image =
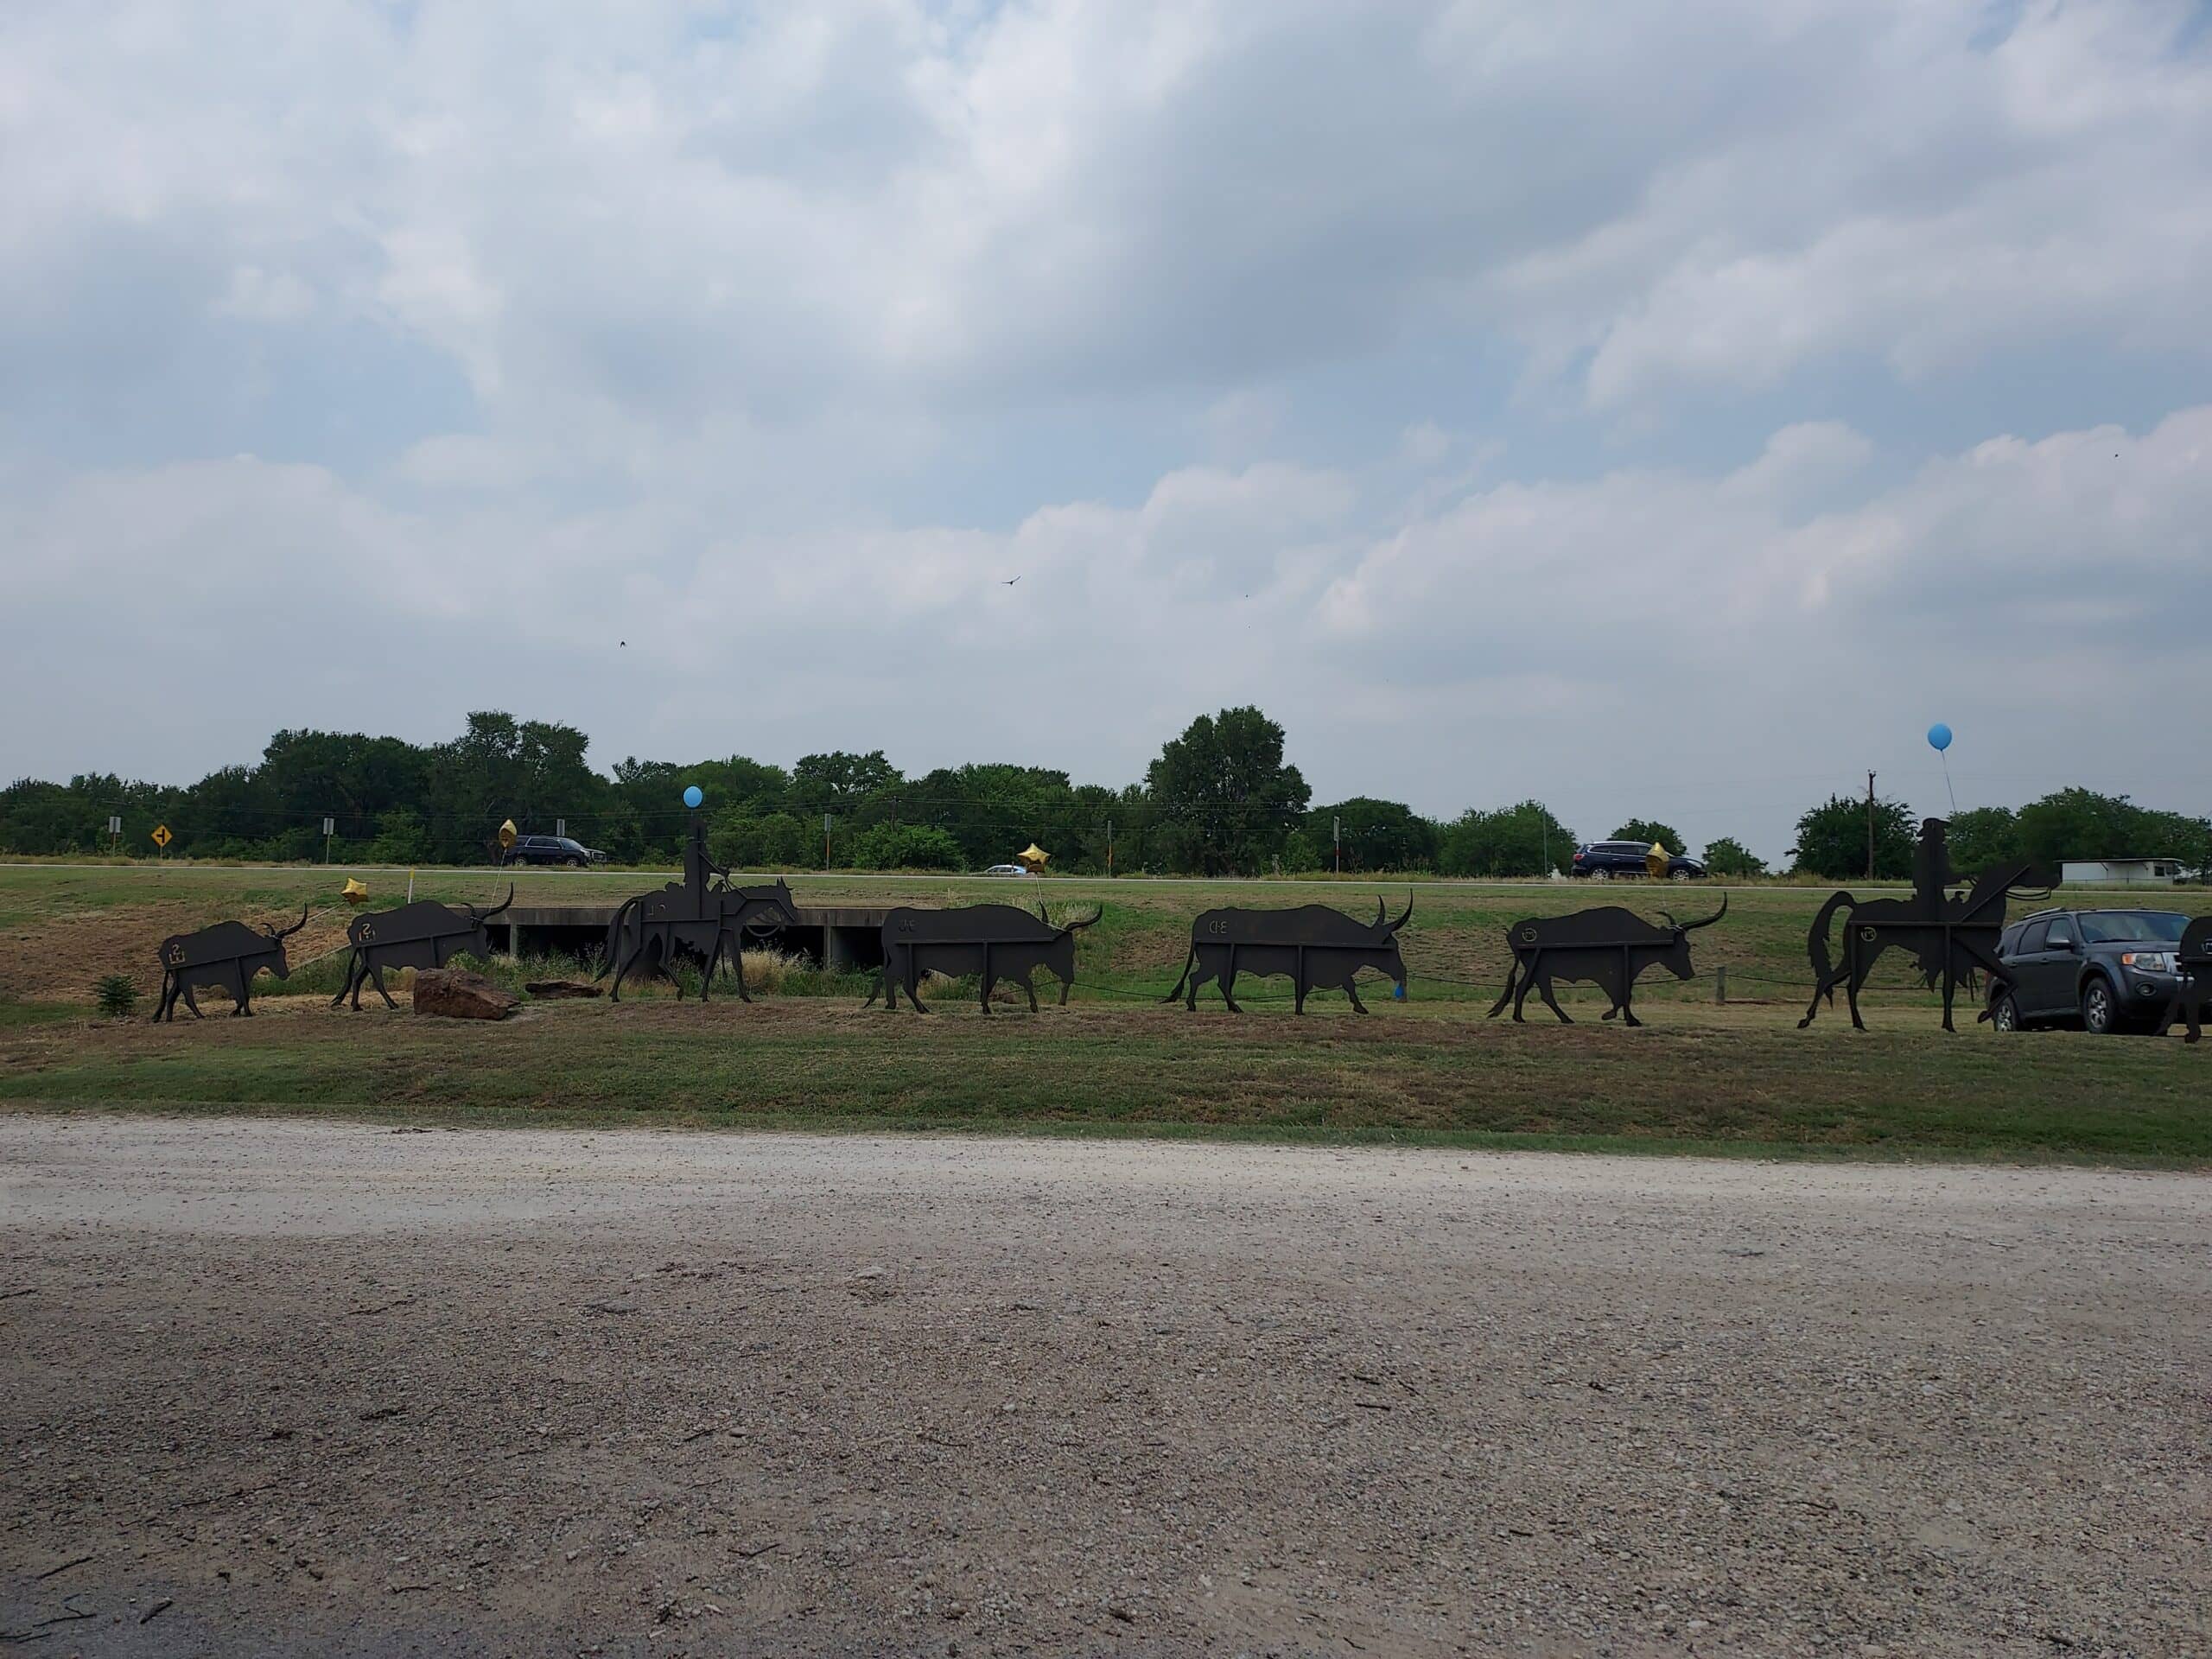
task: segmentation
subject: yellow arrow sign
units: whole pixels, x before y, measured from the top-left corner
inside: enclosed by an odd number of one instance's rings
[[[151,832],[150,837],[158,848],[164,849],[173,838],[172,834],[165,824],[157,824]]]

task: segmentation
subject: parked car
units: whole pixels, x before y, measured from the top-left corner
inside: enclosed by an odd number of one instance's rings
[[[2128,909],[2050,909],[2038,912],[2007,927],[1999,938],[1999,956],[2014,981],[2010,988],[1993,982],[1988,1014],[1998,1031],[2009,1032],[2055,1024],[2075,1025],[2098,1034],[2155,1028],[2177,988],[2177,946],[2189,918],[2177,912]]]
[[[1001,863],[987,868],[982,873],[985,876],[1001,877],[1026,877],[1033,873],[1025,867],[1017,863]]]
[[[1584,844],[1575,850],[1569,874],[1573,876],[1605,880],[1617,877],[1647,877],[1649,844],[1633,841],[1614,840]],[[1669,856],[1667,871],[1668,878],[1674,880],[1701,880],[1707,873],[1703,862],[1680,853]]]
[[[589,863],[605,861],[607,855],[603,851],[589,849],[574,839],[563,836],[530,836],[519,837],[499,861],[504,865],[528,864],[556,865],[581,868]]]

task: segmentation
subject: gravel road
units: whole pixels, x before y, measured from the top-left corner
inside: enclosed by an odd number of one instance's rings
[[[1730,1162],[1058,1141],[385,1129],[292,1122],[0,1116],[0,1634],[39,1654],[223,1653],[1967,1655],[2207,1654],[2212,1591],[2212,1181],[2181,1173]]]

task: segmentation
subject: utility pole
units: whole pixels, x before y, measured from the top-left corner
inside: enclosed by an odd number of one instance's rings
[[[1113,844],[1113,825],[1110,818],[1106,821],[1106,872],[1109,879],[1112,879],[1114,857]]]
[[[1867,878],[1870,882],[1874,879],[1876,836],[1875,827],[1875,785],[1876,772],[1871,769],[1868,773],[1867,812]]]
[[[334,830],[334,817],[327,815],[323,820],[323,831],[326,842],[326,867],[331,862],[331,842]]]
[[[1334,870],[1337,874],[1341,875],[1341,818],[1332,816],[1332,843],[1334,850]]]
[[[831,868],[831,815],[826,812],[823,817],[824,851],[824,872],[829,872]]]

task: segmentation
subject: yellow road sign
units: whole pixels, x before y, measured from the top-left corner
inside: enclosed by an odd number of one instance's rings
[[[174,837],[165,824],[157,824],[151,832],[150,837],[158,848],[165,849]]]

